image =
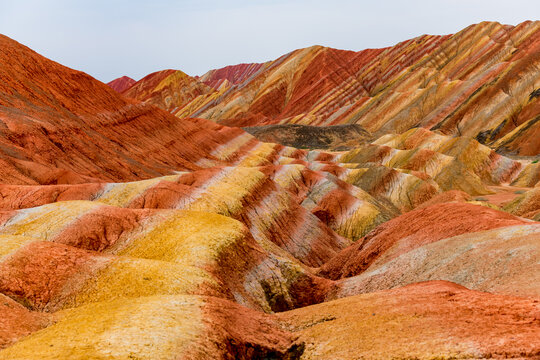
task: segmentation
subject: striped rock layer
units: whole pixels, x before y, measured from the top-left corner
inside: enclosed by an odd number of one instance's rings
[[[69,69],[47,59],[18,43],[4,36],[0,36],[0,79],[0,124],[2,131],[0,135],[0,181],[6,183],[35,184],[76,183],[100,180],[109,181],[123,181],[136,180],[171,174],[174,170],[201,169],[201,163],[226,164],[215,156],[221,147],[244,132],[239,129],[225,128],[212,122],[200,119],[180,121],[166,112],[148,104],[130,100],[119,95],[109,87],[83,73]],[[228,157],[233,158],[235,154],[231,153]]]
[[[540,350],[540,223],[533,221],[538,203],[534,183],[535,163],[529,159],[517,161],[498,154],[469,136],[453,137],[421,128],[385,134],[368,144],[343,152],[308,150],[261,142],[246,132],[202,119],[180,119],[150,104],[173,106],[175,99],[192,97],[193,107],[202,96],[200,90],[217,97],[277,65],[241,66],[208,77],[209,86],[174,70],[153,74],[144,80],[161,86],[160,92],[148,92],[140,81],[127,90],[147,95],[146,103],[123,97],[87,75],[51,62],[12,40],[0,36],[0,110],[0,162],[0,359],[252,359],[449,358],[538,357]],[[514,182],[527,189],[501,210],[474,197]],[[235,85],[214,88],[211,82],[222,76]]]
[[[205,95],[213,92],[212,88],[192,77],[178,70],[166,70],[153,73],[148,75],[122,92],[126,97],[133,98],[158,106],[170,112],[175,112],[179,104],[184,104],[189,102],[200,95]]]
[[[224,85],[234,85],[243,83],[270,63],[252,63],[250,64],[241,64],[229,66],[219,69],[209,71],[197,79],[217,90]]]
[[[439,36],[424,35],[387,48],[362,50],[358,52],[337,50],[318,46],[297,50],[265,64],[247,64],[211,71],[199,79],[214,88],[212,92],[163,106],[180,118],[195,117],[210,119],[222,124],[238,126],[258,126],[270,124],[298,124],[323,126],[339,124],[358,124],[379,136],[389,133],[401,133],[413,127],[437,130],[444,135],[463,135],[475,138],[503,152],[521,155],[540,155],[540,121],[540,22],[534,21],[512,26],[489,22],[472,25],[453,35]],[[161,93],[163,84],[139,84],[146,87],[145,93]],[[128,91],[126,95],[147,101],[147,95],[140,96]]]

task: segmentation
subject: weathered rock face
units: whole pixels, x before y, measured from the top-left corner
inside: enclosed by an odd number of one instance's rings
[[[358,129],[363,141],[347,141],[327,129],[301,127],[301,136],[291,135],[297,146],[309,144],[308,150],[261,141],[239,128],[230,128],[205,119],[178,118],[152,104],[174,111],[175,102],[190,102],[182,111],[226,98],[263,78],[269,93],[249,105],[259,109],[253,120],[304,111],[347,78],[361,64],[402,55],[400,63],[411,64],[448,40],[444,37],[424,37],[419,55],[403,43],[400,48],[353,53],[318,48],[305,63],[292,61],[301,51],[287,55],[278,62],[233,66],[195,79],[175,70],[151,74],[128,89],[146,102],[125,98],[87,75],[51,62],[12,40],[0,36],[0,136],[0,359],[216,359],[441,358],[537,357],[540,352],[540,223],[530,220],[538,217],[537,164],[532,158],[512,160],[469,136],[455,137],[420,128],[374,137],[355,124],[340,127]],[[382,84],[400,71],[393,67],[383,79],[364,80],[365,92],[385,92]],[[278,83],[291,87],[291,104],[279,109],[282,93],[273,88]],[[311,149],[310,140],[351,148],[337,152]],[[302,66],[298,79],[287,78]],[[313,71],[311,62],[324,71]]]

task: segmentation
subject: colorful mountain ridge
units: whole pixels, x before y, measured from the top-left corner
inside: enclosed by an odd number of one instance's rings
[[[540,173],[538,161],[537,113],[539,68],[533,68],[540,53],[539,22],[526,22],[515,27],[483,22],[450,36],[423,36],[388,48],[351,52],[319,47],[297,50],[269,63],[232,65],[195,78],[175,69],[152,73],[128,87],[129,78],[106,84],[45,58],[13,40],[0,36],[0,261],[0,359],[447,359],[538,358],[540,351]]]
[[[528,156],[540,154],[540,142],[531,140],[540,137],[540,111],[538,100],[540,96],[539,56],[540,21],[529,22],[513,26],[489,22],[472,25],[454,35],[440,36],[424,35],[387,48],[365,50],[357,52],[339,50],[317,46],[294,51],[268,63],[246,65],[235,71],[248,73],[240,83],[235,76],[226,75],[230,69],[213,70],[199,79],[213,79],[214,84],[227,80],[228,90],[218,88],[212,93],[174,104],[172,113],[179,117],[196,117],[210,119],[229,126],[258,126],[268,124],[294,124],[313,125],[358,124],[377,136],[389,133],[401,133],[414,127],[437,130],[443,134],[470,136],[505,153]]]

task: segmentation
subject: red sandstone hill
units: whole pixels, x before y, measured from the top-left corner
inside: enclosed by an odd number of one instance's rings
[[[201,168],[195,164],[203,158],[221,162],[209,154],[220,145],[241,133],[240,129],[227,129],[206,120],[180,120],[157,107],[124,98],[107,86],[84,73],[67,68],[43,57],[26,47],[4,36],[0,37],[0,164],[1,168],[0,181],[7,183],[40,183],[85,182],[97,179],[104,181],[121,181],[134,180],[168,174],[178,170]]]
[[[114,90],[120,93],[126,90],[132,86],[136,82],[135,80],[131,78],[126,76],[122,76],[122,77],[115,79],[108,83],[106,84],[108,85]]]

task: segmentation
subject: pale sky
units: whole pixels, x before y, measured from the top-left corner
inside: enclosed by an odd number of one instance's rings
[[[137,80],[149,73],[168,68],[180,69],[191,75],[200,75],[210,69],[246,62],[261,62],[274,59],[292,50],[313,45],[321,45],[350,50],[389,46],[403,40],[425,34],[443,34],[454,33],[471,24],[486,20],[515,25],[523,21],[540,19],[540,0],[367,0],[288,0],[232,0],[228,1],[206,0],[83,0],[0,0],[0,32],[26,45],[47,57],[72,68],[84,71],[104,82],[126,74]]]

